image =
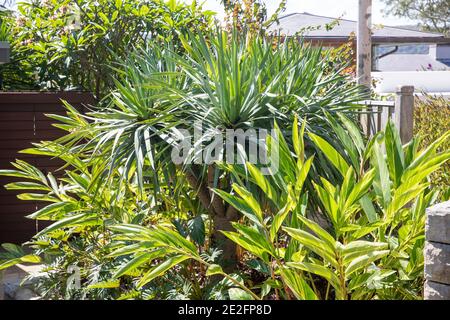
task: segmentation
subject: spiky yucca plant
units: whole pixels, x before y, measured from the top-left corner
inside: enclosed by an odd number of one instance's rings
[[[354,103],[360,99],[358,88],[348,76],[337,70],[330,69],[328,54],[321,49],[290,41],[274,45],[271,39],[257,37],[249,39],[235,31],[229,33],[220,31],[213,34],[189,34],[182,39],[187,54],[180,55],[173,52],[169,46],[163,49],[155,47],[135,52],[131,59],[123,64],[122,77],[116,81],[116,89],[111,95],[111,101],[106,108],[88,115],[89,124],[71,131],[64,139],[70,152],[83,152],[87,157],[102,158],[105,163],[105,178],[113,168],[122,168],[124,180],[129,180],[132,171],[142,189],[143,183],[152,183],[156,195],[161,184],[174,186],[174,190],[180,190],[176,186],[187,182],[195,190],[205,212],[210,214],[216,230],[231,230],[231,223],[240,217],[238,210],[219,199],[210,189],[220,186],[226,191],[230,190],[233,178],[213,164],[185,164],[177,167],[169,159],[180,129],[193,131],[196,121],[202,121],[203,135],[199,138],[200,143],[210,141],[212,132],[224,132],[228,129],[272,129],[275,122],[282,128],[288,130],[296,114],[307,121],[306,131],[323,137],[338,148],[342,148],[334,137],[325,111],[333,118],[338,111],[350,114],[358,108]],[[234,269],[237,261],[235,246],[219,232],[214,232],[213,241],[223,249],[225,261]],[[315,169],[332,180],[337,179],[336,170],[328,165],[321,166],[319,161]],[[237,152],[237,157],[248,159],[248,151],[244,145]]]

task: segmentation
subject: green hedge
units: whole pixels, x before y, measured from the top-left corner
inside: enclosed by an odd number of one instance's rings
[[[424,94],[426,95],[416,99],[414,118],[414,134],[422,136],[421,147],[425,147],[429,145],[444,134],[446,132],[450,130],[450,100],[441,96],[436,97]],[[450,199],[450,162],[447,162],[442,168],[434,173],[431,177],[433,185],[437,186],[441,191],[441,200],[445,201]],[[450,140],[448,140],[441,146],[442,150],[450,150]]]

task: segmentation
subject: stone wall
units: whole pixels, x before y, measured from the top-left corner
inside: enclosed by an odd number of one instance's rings
[[[436,205],[427,209],[425,236],[426,240],[424,252],[425,262],[425,280],[424,299],[429,300],[450,300],[450,200]]]

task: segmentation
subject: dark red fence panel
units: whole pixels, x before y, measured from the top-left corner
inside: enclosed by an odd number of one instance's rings
[[[94,104],[95,100],[90,93],[81,92],[0,92],[0,169],[13,169],[11,163],[16,159],[24,160],[40,169],[45,173],[53,171],[61,165],[57,160],[38,156],[19,154],[20,150],[31,147],[31,142],[36,142],[52,140],[61,136],[64,132],[52,126],[55,121],[44,116],[48,113],[64,114],[64,108],[61,100],[65,100],[80,111],[84,110],[85,106]],[[9,191],[4,188],[5,184],[15,181],[15,178],[0,177],[0,243],[8,242],[20,244],[30,239],[37,232],[48,224],[27,219],[24,217],[43,205],[37,202],[20,200],[15,197],[19,192]]]

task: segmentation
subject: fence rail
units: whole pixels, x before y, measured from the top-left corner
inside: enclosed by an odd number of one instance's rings
[[[414,98],[414,86],[398,86],[394,101],[384,101],[366,100],[359,102],[362,104],[367,106],[367,111],[366,115],[362,120],[362,125],[367,135],[372,136],[376,133],[383,130],[387,126],[388,119],[392,118],[399,131],[402,142],[405,143],[409,142],[413,136],[413,120]]]

